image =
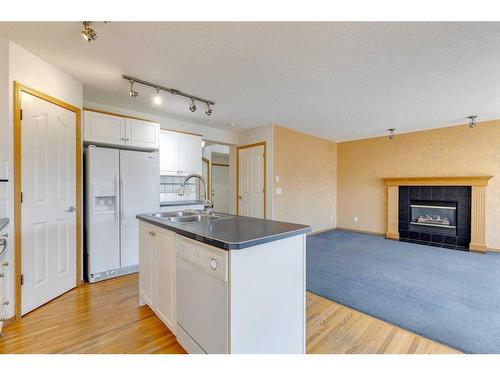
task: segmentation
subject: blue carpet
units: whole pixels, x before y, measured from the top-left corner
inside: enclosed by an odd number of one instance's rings
[[[485,255],[388,240],[378,236],[337,230],[307,237],[307,287],[309,291],[451,347],[469,353],[500,353],[500,254],[490,253]]]

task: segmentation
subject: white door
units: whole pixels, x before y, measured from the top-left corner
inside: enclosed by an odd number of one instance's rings
[[[135,216],[138,214],[158,212],[160,205],[160,179],[158,153],[120,150],[120,177],[121,181],[120,198],[120,215],[121,219],[120,240],[121,251],[120,256],[120,264],[121,268],[135,266],[139,263],[139,256],[138,221]]]
[[[126,132],[126,144],[129,146],[145,148],[159,148],[159,124],[147,121],[125,118]]]
[[[257,147],[246,148],[238,150],[239,154],[239,171],[238,214],[245,216],[260,218],[264,218],[264,188],[264,165],[265,161],[264,154],[264,146],[255,146]]]
[[[125,131],[125,118],[89,111],[84,111],[84,140],[86,141],[117,145],[124,145],[126,136]]]
[[[140,222],[139,229],[139,287],[140,301],[141,305],[146,304],[152,309],[156,309],[155,287],[156,285],[156,269],[155,265],[156,259],[156,234],[151,226]]]
[[[179,133],[168,131],[163,131],[163,129],[160,133],[160,172],[163,174],[178,174],[180,169],[179,166]]]
[[[22,111],[21,160],[22,164],[21,179],[23,201],[22,206],[22,272],[23,276],[22,303],[22,314],[25,314],[76,286],[76,198],[76,113],[23,92],[21,98]]]
[[[87,192],[86,207],[86,227],[87,269],[89,280],[93,281],[94,275],[106,271],[120,269],[120,213],[119,209],[120,195],[119,188],[120,166],[120,150],[99,147],[89,146],[86,155],[86,165],[87,171],[86,176]]]
[[[214,210],[218,212],[227,213],[228,209],[229,201],[228,203],[229,191],[228,185],[229,183],[229,167],[220,165],[212,165],[212,179],[211,183],[212,187],[212,202],[214,205]]]
[[[202,168],[202,140],[200,136],[198,136],[187,134],[179,134],[179,168],[181,172],[185,175],[193,173],[201,174]]]
[[[156,230],[156,274],[156,289],[157,311],[158,315],[171,331],[175,333],[176,325],[176,319],[175,315],[176,307],[175,303],[176,299],[176,287],[175,283],[176,259],[175,234],[172,232]]]

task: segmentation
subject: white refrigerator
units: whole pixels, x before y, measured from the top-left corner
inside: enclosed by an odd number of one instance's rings
[[[86,149],[86,236],[87,274],[89,282],[95,282],[138,271],[139,255],[138,222],[135,216],[140,213],[159,212],[160,188],[159,157],[157,152],[146,152],[122,150],[90,146]]]

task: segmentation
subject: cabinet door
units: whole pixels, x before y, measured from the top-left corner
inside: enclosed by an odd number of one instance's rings
[[[179,168],[185,176],[187,174],[194,173],[201,174],[202,166],[202,140],[200,136],[191,135],[187,134],[179,134]]]
[[[140,299],[154,310],[156,306],[155,287],[156,289],[156,246],[157,248],[156,234],[150,226],[141,222],[139,226],[139,287]]]
[[[157,244],[156,267],[156,282],[157,314],[161,320],[165,323],[170,330],[175,334],[176,322],[176,287],[175,283],[176,277],[176,263],[175,236],[173,232],[162,230],[157,230]]]
[[[179,170],[179,133],[168,131],[163,131],[163,129],[160,133],[160,173],[165,174],[178,174]]]
[[[126,145],[134,147],[146,148],[153,149],[157,149],[159,146],[159,124],[147,121],[125,118],[126,132]]]
[[[125,145],[125,118],[89,111],[84,111],[84,141],[100,143],[104,144],[121,145]]]

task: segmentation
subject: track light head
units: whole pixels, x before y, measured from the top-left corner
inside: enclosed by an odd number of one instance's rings
[[[395,133],[396,129],[394,128],[391,128],[387,129],[389,133],[389,139],[391,139],[391,140],[395,138]]]
[[[467,117],[469,120],[468,126],[473,129],[474,128],[475,128],[477,124],[476,125],[475,119],[479,116],[475,115],[470,115],[472,116],[467,116]]]
[[[195,112],[197,108],[195,102],[193,98],[191,98],[191,103],[189,107],[189,108],[191,112]]]
[[[162,103],[162,98],[160,94],[160,89],[158,88],[156,88],[156,93],[153,100],[154,102],[154,104],[159,105]]]
[[[139,93],[138,92],[134,90],[134,80],[130,80],[130,85],[129,96],[133,98],[138,97]]]
[[[83,38],[88,42],[92,42],[93,41],[97,38],[97,34],[94,29],[90,26],[92,22],[88,21],[83,21],[83,29],[81,33]]]
[[[211,116],[211,115],[213,111],[209,103],[207,103],[207,108],[206,112],[205,112],[207,116]]]

